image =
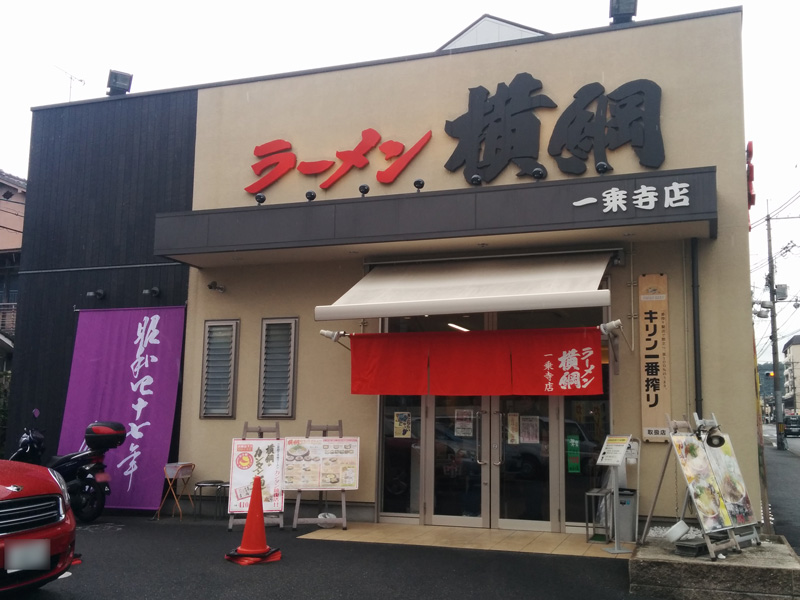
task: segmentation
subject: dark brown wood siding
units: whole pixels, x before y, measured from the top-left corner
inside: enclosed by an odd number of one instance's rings
[[[49,454],[56,452],[66,396],[79,310],[92,309],[186,305],[189,268],[153,255],[155,213],[191,210],[193,182],[197,97],[196,89],[164,93],[124,97],[34,110],[25,225],[21,261],[18,312],[6,451],[13,450],[23,426],[31,424],[30,412],[36,407],[42,412],[36,426],[45,429]],[[103,300],[86,294],[99,288],[106,292]],[[161,291],[156,298],[142,292],[155,286]]]

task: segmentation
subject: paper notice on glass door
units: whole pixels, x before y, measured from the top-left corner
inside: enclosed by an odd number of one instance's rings
[[[411,412],[394,412],[394,438],[411,438]]]
[[[540,420],[538,416],[522,415],[520,418],[520,442],[525,443],[536,444],[540,443]]]
[[[455,409],[455,429],[454,434],[459,437],[465,437],[469,438],[473,437],[473,411],[470,409]]]

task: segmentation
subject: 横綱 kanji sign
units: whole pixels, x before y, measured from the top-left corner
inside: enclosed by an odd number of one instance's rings
[[[494,96],[482,85],[468,91],[467,111],[454,119],[445,121],[444,132],[458,142],[443,167],[452,172],[461,169],[467,183],[479,176],[481,182],[492,182],[512,164],[518,169],[517,176],[543,180],[548,174],[546,166],[539,161],[541,124],[536,111],[557,109],[559,105],[542,91],[543,83],[527,72],[516,74],[510,84],[498,83]],[[547,150],[562,173],[581,176],[586,170],[586,161],[592,156],[597,173],[614,171],[606,152],[630,144],[643,167],[659,168],[665,159],[660,120],[661,88],[650,80],[640,79],[625,83],[607,94],[602,84],[596,82],[585,85],[576,92],[571,103],[561,114],[550,136]],[[298,160],[290,142],[280,138],[255,147],[254,155],[260,159],[250,166],[259,179],[244,188],[253,194],[263,191],[294,169],[309,177],[331,172],[318,186],[326,191],[353,170],[364,170],[370,163],[370,153],[376,148],[390,164],[375,175],[377,182],[391,184],[421,152],[432,138],[434,132],[430,129],[407,150],[402,142],[394,140],[381,141],[381,135],[376,129],[368,128],[361,131],[361,139],[348,149],[335,151],[336,159]],[[652,192],[643,191],[641,201],[644,207],[652,198]]]

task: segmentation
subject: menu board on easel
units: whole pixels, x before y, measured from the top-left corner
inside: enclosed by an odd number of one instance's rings
[[[284,490],[322,491],[327,490],[358,490],[359,460],[359,437],[338,437],[304,438],[286,438],[286,448],[284,468]]]
[[[723,434],[725,441],[723,445],[717,448],[706,446],[706,451],[710,461],[712,470],[717,478],[722,498],[728,513],[735,527],[757,524],[759,520],[753,509],[738,462],[735,456],[730,438],[727,434]]]
[[[725,443],[719,448],[708,447],[692,433],[674,433],[670,437],[687,483],[688,489],[702,527],[706,533],[755,524],[756,520],[729,437],[725,435]]]
[[[248,513],[254,478],[258,475],[262,480],[261,492],[263,512],[282,512],[284,508],[283,477],[284,455],[284,439],[262,439],[250,438],[246,439],[233,439],[230,474],[230,489],[228,507],[228,513]]]

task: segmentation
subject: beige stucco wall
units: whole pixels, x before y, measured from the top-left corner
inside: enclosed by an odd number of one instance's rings
[[[422,176],[428,190],[468,188],[461,172],[451,173],[443,168],[457,142],[444,132],[444,124],[467,111],[468,88],[483,86],[493,95],[499,82],[509,83],[517,73],[528,72],[543,83],[542,91],[559,106],[555,109],[538,109],[535,114],[542,122],[539,159],[549,168],[548,180],[565,179],[547,153],[547,144],[556,121],[582,85],[599,81],[608,92],[629,81],[644,78],[658,83],[662,89],[661,123],[667,158],[661,170],[713,165],[723,168],[741,164],[744,146],[740,33],[741,14],[735,14],[594,34],[481,51],[287,77],[258,82],[202,90],[199,96],[194,209],[204,209],[254,205],[254,199],[243,188],[257,180],[249,166],[258,160],[252,153],[256,146],[278,138],[291,142],[299,161],[334,160],[336,151],[353,149],[365,128],[375,128],[385,141],[393,138],[409,147],[431,129],[432,140],[393,185],[377,183],[375,173],[389,165],[377,148],[368,155],[370,162],[361,172],[354,170],[327,191],[317,187],[331,172],[313,178],[292,171],[266,191],[267,203],[305,202],[305,191],[316,190],[318,200],[357,197],[360,183],[371,185],[371,195],[414,191],[412,180]],[[616,174],[642,170],[629,144],[608,154]],[[512,165],[490,185],[519,183]]]
[[[547,154],[547,144],[556,121],[581,86],[599,80],[609,92],[632,79],[651,79],[662,87],[661,124],[667,158],[660,170],[713,166],[717,167],[719,238],[699,240],[700,303],[704,416],[715,414],[731,437],[755,507],[759,506],[756,433],[757,416],[749,287],[748,219],[745,192],[740,12],[461,54],[308,74],[201,90],[199,99],[194,208],[198,210],[254,205],[253,197],[242,189],[256,180],[251,170],[254,146],[280,138],[291,142],[299,160],[334,159],[336,151],[354,148],[364,128],[376,128],[384,140],[395,139],[409,147],[430,129],[433,139],[393,185],[378,184],[374,174],[388,165],[376,148],[363,172],[352,171],[326,192],[317,187],[329,173],[315,178],[293,171],[265,191],[268,204],[305,201],[305,191],[315,189],[318,201],[356,196],[359,184],[369,183],[372,195],[411,192],[413,179],[424,178],[426,191],[469,188],[461,172],[449,173],[443,166],[457,145],[443,130],[445,122],[466,112],[469,87],[485,86],[493,96],[499,82],[509,83],[519,72],[528,72],[543,82],[543,92],[558,104],[557,110],[536,110],[542,124],[539,159],[549,169],[549,180],[567,179]],[[377,399],[349,395],[349,353],[318,335],[319,328],[359,331],[359,322],[315,323],[313,306],[332,303],[362,276],[361,256],[348,263],[299,263],[193,271],[190,286],[180,456],[198,463],[198,476],[227,479],[230,438],[240,434],[244,420],[255,421],[261,318],[300,316],[297,418],[281,423],[282,434],[303,434],[308,418],[320,423],[344,419],[346,434],[362,436],[361,487],[354,500],[374,501]],[[622,318],[630,341],[638,332],[630,286],[642,273],[667,273],[669,286],[673,418],[694,412],[690,244],[688,240],[654,243],[642,232],[613,242],[627,248],[627,266],[611,269],[612,318]],[[203,325],[206,319],[241,319],[236,420],[199,420]],[[621,341],[620,372],[612,378],[612,432],[641,436],[638,347],[631,353]],[[664,458],[664,444],[646,444],[642,450],[641,512],[649,510]],[[672,459],[656,514],[673,515],[682,479]],[[628,144],[608,155],[617,175],[643,171]],[[516,169],[512,166],[489,185],[514,184]],[[209,293],[205,284],[214,279],[227,286],[226,294]],[[377,331],[377,323],[370,322],[366,331]],[[590,163],[585,177],[595,176]]]
[[[346,349],[319,335],[320,329],[329,328],[359,331],[359,322],[316,323],[313,318],[313,307],[345,292],[351,283],[358,280],[363,272],[359,260],[347,264],[275,265],[237,269],[192,270],[187,318],[184,387],[181,428],[180,458],[195,461],[197,479],[229,479],[231,438],[241,436],[243,424],[273,426],[274,420],[258,421],[260,347],[262,318],[299,317],[298,334],[297,394],[295,419],[280,419],[281,436],[304,436],[308,419],[316,425],[335,424],[342,418],[345,435],[362,437],[359,491],[348,495],[352,501],[372,500],[375,483],[377,424],[377,398],[349,395],[350,357]],[[240,319],[235,419],[200,419],[201,371],[205,320]],[[226,288],[224,294],[209,290],[206,284],[215,279]],[[377,331],[377,324],[371,323],[370,331]]]

